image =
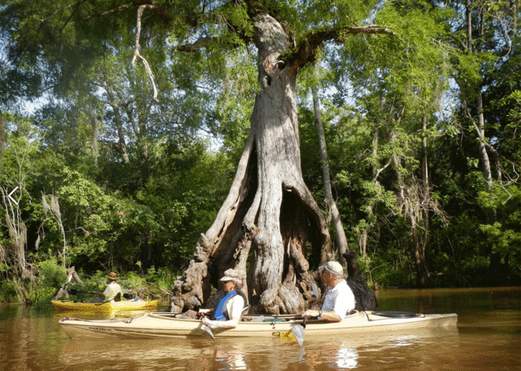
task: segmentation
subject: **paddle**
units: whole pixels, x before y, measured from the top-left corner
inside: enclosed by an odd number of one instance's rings
[[[303,346],[304,340],[305,329],[308,317],[303,317],[303,319],[301,323],[293,323],[291,326],[291,330],[290,330],[296,341],[299,345],[301,347]]]
[[[286,338],[293,337],[298,344],[298,345],[302,347],[304,342],[305,330],[308,319],[318,319],[319,316],[303,316],[302,321],[296,322],[292,322],[290,326],[290,330],[279,334],[280,337],[284,337]]]
[[[206,312],[199,312],[202,316],[200,324],[200,329],[214,341],[215,341],[215,337],[212,330],[208,325],[204,323],[204,321],[206,317],[206,313],[210,312],[208,311],[204,311]]]
[[[206,334],[214,341],[215,341],[215,337],[211,328],[205,324],[201,321],[200,329]]]

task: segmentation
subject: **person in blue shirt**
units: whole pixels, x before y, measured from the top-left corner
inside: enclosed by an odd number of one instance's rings
[[[206,316],[202,319],[203,324],[204,324],[212,329],[222,328],[223,329],[236,327],[241,318],[242,312],[245,306],[245,301],[244,294],[239,290],[242,285],[242,276],[235,269],[229,269],[224,272],[224,276],[220,280],[223,285],[223,294],[220,298],[210,317]],[[203,309],[198,313],[205,314],[209,314],[209,311]]]

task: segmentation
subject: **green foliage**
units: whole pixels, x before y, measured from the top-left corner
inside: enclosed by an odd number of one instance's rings
[[[67,278],[67,274],[65,268],[61,265],[59,265],[55,258],[50,258],[50,259],[39,262],[37,267],[38,269],[38,278],[41,285],[51,288],[55,289],[63,284]]]
[[[0,279],[0,303],[11,303],[15,302],[19,300],[16,289],[15,284],[13,281],[7,280],[2,279],[1,281]]]
[[[493,210],[496,214],[496,220],[492,223],[484,224],[480,224],[480,229],[484,234],[486,243],[490,245],[492,252],[499,255],[501,259],[501,263],[512,267],[514,274],[519,275],[521,272],[521,232],[519,228],[521,224],[521,190],[518,185],[513,185],[505,186],[496,185],[489,191],[480,191],[478,199],[485,209]]]
[[[248,132],[255,96],[259,88],[256,51],[250,44],[254,31],[246,2],[223,2],[158,0],[142,17],[141,52],[150,63],[159,92],[158,102],[152,99],[150,79],[141,63],[132,66],[137,5],[120,0],[67,2],[9,0],[0,9],[0,185],[10,191],[21,184],[20,213],[28,231],[27,264],[37,269],[34,283],[16,276],[12,260],[0,259],[0,301],[13,300],[22,284],[33,302],[46,301],[64,276],[60,255],[64,243],[58,221],[43,210],[42,194],[58,197],[68,254],[66,264],[76,265],[86,280],[84,291],[101,292],[107,270],[119,270],[123,285],[135,291],[143,286],[156,295],[170,289],[175,276],[189,260],[199,237],[210,225],[226,195]],[[366,256],[360,258],[363,269],[378,286],[415,286],[415,248],[425,239],[429,285],[519,284],[521,278],[520,207],[521,37],[513,31],[514,14],[508,0],[471,2],[472,40],[468,49],[466,1],[436,2],[420,0],[372,1],[335,0],[303,2],[266,0],[251,3],[275,16],[296,45],[313,32],[372,23],[392,29],[393,35],[341,33],[341,44],[325,43],[314,64],[300,71],[297,79],[302,165],[305,181],[321,205],[324,195],[313,109],[308,95],[311,86],[319,87],[334,193],[353,250],[362,249],[362,236],[367,236]],[[486,183],[479,143],[485,141],[495,179],[491,187]],[[482,140],[476,134],[478,94],[483,97],[485,132]],[[0,215],[0,248],[12,248],[4,215]],[[177,46],[190,44],[202,37],[208,47],[185,54]],[[427,162],[429,186],[423,189],[425,158]]]

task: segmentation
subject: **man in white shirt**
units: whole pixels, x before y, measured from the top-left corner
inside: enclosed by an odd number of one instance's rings
[[[113,272],[110,272],[107,276],[108,283],[103,293],[105,302],[112,301],[119,301],[121,300],[123,295],[121,287],[116,281],[117,281],[118,277],[117,273]]]
[[[322,306],[320,311],[314,310],[308,310],[302,314],[308,317],[319,317],[319,319],[330,322],[338,322],[344,319],[348,313],[355,308],[355,298],[353,293],[343,278],[344,273],[341,264],[335,261],[329,261],[319,268],[321,279],[327,288]]]

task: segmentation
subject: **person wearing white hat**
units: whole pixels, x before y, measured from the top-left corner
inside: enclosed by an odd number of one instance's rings
[[[335,261],[328,261],[319,268],[320,275],[321,279],[327,288],[324,298],[322,306],[320,311],[314,310],[307,310],[302,315],[306,317],[319,317],[319,319],[330,322],[338,322],[344,319],[348,313],[355,309],[355,299],[352,291],[343,278],[344,273],[341,264]]]
[[[240,287],[242,284],[242,278],[240,274],[233,269],[229,269],[224,272],[224,276],[220,280],[223,284],[223,290],[225,295],[221,297],[212,313],[213,320],[206,317],[205,316],[201,322],[212,329],[221,328],[232,328],[236,327],[240,320],[245,304],[245,300],[241,291],[240,292]]]

